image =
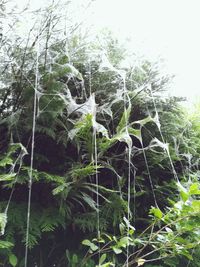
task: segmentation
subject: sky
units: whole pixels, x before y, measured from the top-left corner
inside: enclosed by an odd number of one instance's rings
[[[155,60],[163,57],[166,67],[166,71],[170,74],[175,74],[174,82],[171,89],[172,93],[180,96],[184,96],[188,97],[190,101],[196,99],[200,94],[200,32],[199,28],[200,24],[200,0],[117,0],[98,0],[94,5],[93,16],[90,20],[98,27],[107,26],[113,30],[121,38],[131,37],[130,47],[139,54],[143,54],[147,58]]]
[[[94,0],[88,10],[83,14],[78,9],[87,2],[84,0],[72,0],[73,5],[75,6],[77,18],[85,17],[87,25],[92,25],[96,32],[105,27],[111,29],[120,40],[130,39],[128,48],[135,53],[153,61],[159,60],[160,58],[164,59],[166,73],[175,75],[174,81],[171,86],[170,93],[179,96],[186,96],[190,102],[197,99],[200,95],[200,32],[199,28],[200,24],[200,0]],[[51,2],[44,0],[29,1],[33,8],[37,8]],[[17,4],[22,6],[29,0],[16,0]]]

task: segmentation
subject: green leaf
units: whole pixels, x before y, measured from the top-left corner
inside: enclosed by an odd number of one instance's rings
[[[124,248],[128,245],[129,241],[129,237],[128,236],[124,236],[126,237],[121,238],[118,243],[117,243],[119,247],[123,247]]]
[[[10,242],[2,240],[0,240],[0,249],[3,248],[1,249],[6,249],[10,248],[14,246],[14,244]]]
[[[141,137],[141,130],[140,129],[128,128],[128,130],[129,134],[135,137],[140,141],[142,140]]]
[[[1,235],[4,235],[5,229],[7,222],[7,214],[5,213],[0,213],[0,231]]]
[[[182,200],[185,202],[189,199],[189,194],[183,191],[180,191],[180,195]]]
[[[65,185],[63,184],[64,185],[60,185],[52,190],[52,194],[55,195],[59,194],[59,193],[63,192],[64,188],[65,190]]]
[[[112,247],[112,248],[116,255],[117,254],[123,253],[121,252],[123,251],[119,248],[115,246]]]
[[[16,266],[18,261],[17,257],[13,254],[10,254],[9,257],[9,263],[14,267]]]
[[[91,242],[90,240],[86,239],[82,241],[82,244],[88,246],[90,246]]]
[[[200,211],[200,200],[193,200],[192,205],[192,207],[196,213],[199,213]]]
[[[189,251],[185,250],[181,250],[179,253],[182,255],[183,255],[188,258],[188,260],[192,261],[193,259],[193,257]]]
[[[82,192],[82,199],[93,209],[97,210],[96,206],[96,202],[88,195],[87,194]]]
[[[75,254],[73,254],[72,259],[72,264],[77,264],[78,262],[78,256]]]
[[[130,116],[131,108],[129,105],[128,109],[126,109],[123,113],[122,117],[118,125],[116,130],[118,134],[122,132],[123,130],[124,132],[125,127],[126,127]]]
[[[150,214],[153,214],[156,218],[160,219],[164,216],[163,215],[162,211],[158,208],[152,207],[150,210]]]
[[[93,243],[91,243],[90,247],[92,251],[94,251],[98,250],[98,246],[97,246]]]
[[[72,169],[69,173],[69,174],[73,179],[74,180],[79,180],[89,176],[93,175],[97,173],[99,168],[101,168],[101,166],[100,165],[96,166],[93,164],[89,164],[85,166],[78,165],[72,168]]]
[[[71,187],[69,185],[73,183],[65,183],[61,185],[60,185],[57,187],[53,189],[52,194],[55,195],[56,195],[64,191],[65,189],[65,193],[69,192]],[[67,195],[68,194],[64,195],[67,196]]]
[[[131,124],[141,124],[139,125],[143,126],[148,123],[154,121],[149,115],[148,117],[141,120],[135,121]]]
[[[122,223],[120,223],[119,226],[120,234],[123,235],[125,231],[126,228],[124,224]]]
[[[112,267],[116,266],[111,262],[107,262],[107,263],[102,264],[104,265],[99,266],[99,265],[95,267],[109,267],[114,266]]]
[[[98,248],[98,246],[97,246],[89,240],[87,239],[85,240],[83,240],[82,243],[84,245],[89,246],[92,251],[96,251]]]
[[[187,188],[185,188],[179,183],[177,183],[177,185],[179,189],[181,198],[183,201],[184,202],[186,202],[189,198],[189,194],[186,189]]]
[[[0,161],[0,165],[1,167],[5,167],[7,165],[12,165],[13,161],[11,158],[7,157],[6,157],[1,160]]]
[[[12,173],[10,174],[6,174],[0,175],[0,181],[9,181],[13,180],[16,175],[16,173]]]
[[[106,259],[107,255],[106,257],[106,254],[102,254],[104,255],[101,255],[99,262],[99,264],[103,264]]]
[[[133,235],[135,231],[132,229],[129,230],[129,235]]]
[[[198,183],[194,183],[190,186],[189,190],[189,194],[192,195],[200,195],[199,184]]]

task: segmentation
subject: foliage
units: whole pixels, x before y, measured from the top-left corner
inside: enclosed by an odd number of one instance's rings
[[[102,239],[93,239],[93,244],[88,240],[84,240],[83,244],[91,247],[90,256],[98,249],[97,243],[99,245],[99,250],[102,255],[105,253],[108,255],[113,253],[117,256],[121,254],[126,255],[126,251],[127,247],[134,247],[134,252],[129,254],[129,262],[128,266],[132,266],[137,262],[137,266],[141,266],[148,262],[160,261],[164,259],[165,266],[171,266],[172,262],[169,260],[177,255],[178,262],[176,264],[180,261],[182,255],[190,260],[194,260],[190,252],[191,249],[196,250],[199,246],[199,214],[200,200],[195,197],[199,195],[200,190],[198,185],[194,183],[187,190],[185,187],[181,187],[189,197],[190,195],[190,202],[181,194],[182,198],[177,202],[171,201],[172,203],[171,207],[167,207],[164,213],[158,208],[152,207],[150,211],[153,215],[151,223],[145,231],[149,231],[149,235],[139,234],[139,235],[135,233],[135,228],[130,225],[126,218],[124,218],[124,223],[119,224],[120,231],[120,235],[119,237],[102,234]],[[123,262],[119,261],[119,266],[127,266]],[[129,235],[127,237],[127,231],[129,231]]]
[[[0,244],[0,264],[5,267],[10,266],[24,266],[24,247],[29,246],[29,266],[50,266],[93,267],[126,266],[127,250],[129,255],[129,266],[177,266],[193,260],[198,262],[200,194],[198,173],[199,141],[199,121],[195,116],[184,121],[185,114],[178,105],[179,98],[163,98],[162,92],[171,78],[160,76],[158,69],[151,62],[143,61],[135,67],[122,68],[120,64],[125,57],[124,50],[116,39],[108,32],[103,32],[100,45],[97,38],[87,44],[87,36],[83,36],[72,28],[67,39],[60,37],[60,28],[58,11],[56,6],[42,12],[41,24],[32,29],[25,48],[21,37],[9,40],[3,34],[4,54],[5,62],[1,65],[0,126],[1,139],[0,144],[0,229],[2,237]],[[30,229],[28,244],[26,244],[28,190],[30,186],[30,177],[32,175]],[[34,139],[32,134],[33,123],[34,95],[36,100],[36,113]],[[32,162],[31,151],[34,140],[34,156]],[[40,45],[38,52],[37,41]],[[180,181],[175,182],[178,176]]]

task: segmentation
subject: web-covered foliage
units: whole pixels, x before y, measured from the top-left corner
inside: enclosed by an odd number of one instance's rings
[[[126,262],[126,247],[130,246],[130,266],[151,266],[148,262],[160,263],[164,266],[173,266],[171,259],[178,264],[191,259],[199,243],[199,193],[198,166],[199,144],[198,137],[199,125],[196,120],[184,122],[184,112],[179,109],[177,98],[164,98],[162,93],[171,78],[161,76],[155,65],[146,61],[142,61],[129,67],[122,68],[120,64],[125,58],[124,50],[115,38],[108,32],[103,33],[100,38],[93,40],[79,32],[77,25],[61,31],[63,24],[60,5],[56,5],[37,14],[35,23],[29,32],[28,39],[24,44],[22,37],[11,38],[7,35],[2,35],[1,57],[3,60],[1,65],[0,122],[0,230],[2,237],[0,244],[0,262],[4,266],[24,266],[24,246],[27,245],[30,250],[29,266],[76,266],[93,267],[98,262],[96,251],[100,248],[101,266],[123,266]],[[30,173],[33,179],[31,205],[29,243],[25,245],[26,235],[26,224],[27,202]],[[36,94],[36,121],[33,169],[30,171],[32,135],[33,105],[34,94]],[[185,183],[177,188],[175,174]],[[100,240],[95,239],[98,229],[102,235]],[[36,69],[36,58],[38,54],[38,65]],[[36,89],[36,70],[38,76]],[[130,185],[128,180],[130,169]],[[127,221],[127,214],[131,217]]]

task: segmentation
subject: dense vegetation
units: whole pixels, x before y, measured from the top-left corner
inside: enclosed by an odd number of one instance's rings
[[[171,78],[162,76],[155,64],[142,60],[130,67],[121,67],[121,63],[127,56],[124,49],[114,37],[107,31],[91,41],[80,33],[77,25],[71,27],[67,34],[62,35],[60,28],[58,11],[55,7],[42,11],[42,18],[31,30],[26,43],[19,35],[11,38],[2,34],[1,49],[0,112],[0,239],[0,266],[24,266],[26,246],[28,250],[28,266],[48,267],[53,266],[85,267],[134,266],[156,267],[163,266],[200,266],[198,256],[200,217],[199,181],[200,125],[197,115],[189,116],[179,105],[180,99],[163,95]],[[5,8],[2,4],[2,13],[6,16]]]

